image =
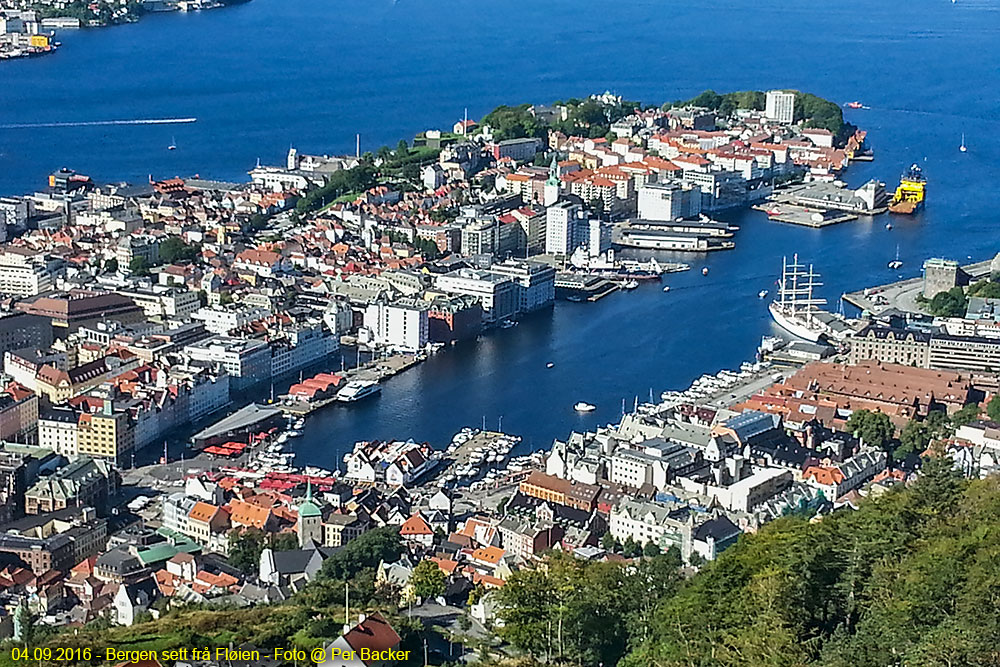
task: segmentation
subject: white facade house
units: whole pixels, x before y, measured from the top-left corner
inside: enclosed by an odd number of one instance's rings
[[[470,295],[479,298],[482,305],[484,322],[493,323],[514,317],[518,313],[519,299],[518,286],[511,278],[487,271],[463,268],[437,277],[435,287],[449,294]]]
[[[612,246],[612,238],[611,225],[599,219],[591,219],[587,221],[587,241],[588,255],[593,258],[604,255]]]
[[[59,274],[62,265],[61,261],[39,254],[22,252],[12,249],[8,249],[0,255],[0,294],[14,296],[35,296],[43,292],[49,291],[54,288],[54,278]]]
[[[513,280],[518,287],[518,312],[522,314],[532,312],[552,305],[555,298],[555,269],[545,263],[527,260],[508,259],[491,267],[491,272]]]
[[[430,304],[420,300],[409,298],[403,298],[393,302],[380,302],[368,305],[364,313],[364,325],[371,333],[376,344],[401,350],[416,351],[425,347],[429,340],[429,323],[428,316]]]
[[[570,255],[580,243],[577,232],[581,206],[569,201],[561,201],[554,204],[546,209],[546,229],[545,250],[546,254],[565,255]]]
[[[38,424],[38,443],[39,447],[50,450],[71,460],[78,456],[78,416],[70,410],[56,408],[51,411],[39,415]]]
[[[765,118],[784,124],[792,124],[794,120],[794,112],[795,94],[792,92],[787,92],[779,90],[773,90],[766,93],[765,114]]]
[[[206,330],[214,334],[224,335],[235,329],[242,327],[252,322],[268,317],[272,313],[269,309],[261,307],[238,306],[234,307],[208,306],[199,309],[191,314],[191,318],[204,322]]]
[[[339,339],[324,328],[321,321],[299,323],[282,328],[283,336],[271,341],[271,377],[278,377],[318,362],[337,352],[339,348]]]
[[[220,364],[230,376],[230,386],[233,391],[238,391],[255,384],[271,380],[272,361],[270,348],[267,343],[254,339],[242,339],[218,336],[186,346],[183,351],[191,360]]]
[[[696,218],[701,211],[701,192],[697,189],[677,183],[650,183],[638,190],[638,214],[640,219],[658,221],[673,221],[684,218]]]

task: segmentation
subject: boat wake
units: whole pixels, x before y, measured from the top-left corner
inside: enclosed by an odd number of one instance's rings
[[[74,127],[109,126],[130,125],[151,125],[184,124],[197,122],[197,118],[189,118],[132,119],[128,120],[110,120],[28,123],[0,124],[0,129],[8,130],[15,129],[69,128]]]

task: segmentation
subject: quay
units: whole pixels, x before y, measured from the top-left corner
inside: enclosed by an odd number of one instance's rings
[[[907,312],[922,312],[922,308],[917,303],[917,297],[923,290],[923,277],[918,277],[902,280],[879,286],[871,287],[858,291],[842,294],[842,300],[864,311],[874,314],[878,314],[888,309],[893,308]],[[985,260],[960,267],[973,281],[987,277],[990,275],[991,260]]]
[[[751,207],[755,210],[763,212],[767,215],[769,220],[814,228],[820,228],[855,220],[860,216],[849,212],[831,210],[823,211],[782,201],[770,204],[761,204]]]
[[[415,355],[398,353],[390,356],[374,359],[354,368],[348,369],[341,374],[347,382],[354,381],[370,381],[378,383],[405,371],[424,361],[427,356],[420,354]],[[336,395],[331,397],[312,401],[306,401],[291,399],[280,402],[275,407],[286,414],[296,416],[304,416],[337,402]]]

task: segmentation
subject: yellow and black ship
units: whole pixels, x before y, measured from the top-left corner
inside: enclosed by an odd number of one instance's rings
[[[926,187],[926,180],[919,167],[915,163],[901,178],[900,183],[889,206],[889,211],[898,214],[912,214],[924,204]]]

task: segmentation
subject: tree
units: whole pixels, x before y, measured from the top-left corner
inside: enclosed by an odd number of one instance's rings
[[[950,419],[952,427],[958,427],[969,423],[979,418],[980,411],[980,407],[978,403],[969,403],[964,406],[953,414]]]
[[[409,153],[409,147],[405,139],[400,139],[397,145],[395,153],[395,157],[406,157]]]
[[[642,554],[642,547],[629,535],[623,544],[623,554],[628,558],[633,558]]]
[[[434,599],[444,594],[446,586],[446,575],[435,562],[428,560],[422,560],[414,569],[410,581],[413,587],[414,595],[423,600]]]
[[[654,542],[650,541],[645,544],[642,550],[642,555],[648,558],[650,558],[661,555],[660,549]]]
[[[602,536],[601,541],[601,545],[603,549],[610,552],[614,552],[618,547],[617,541],[610,531],[608,531]]]
[[[265,537],[261,530],[253,529],[248,529],[243,531],[235,530],[231,531],[228,538],[228,562],[235,567],[245,573],[250,574],[259,570],[260,557],[265,545]]]
[[[1000,394],[995,394],[991,399],[987,406],[987,414],[990,420],[996,422],[1000,422]]]
[[[980,280],[970,286],[968,292],[968,296],[972,297],[989,298],[1000,298],[1000,282],[991,278],[990,280]]]
[[[150,272],[149,269],[149,263],[143,256],[135,256],[130,260],[129,267],[130,272],[138,276],[148,276]]]
[[[880,412],[873,412],[866,409],[854,411],[849,418],[846,425],[849,432],[862,439],[867,445],[881,449],[884,449],[895,433],[895,428],[888,416]]]
[[[510,497],[504,496],[498,502],[496,507],[498,515],[505,515],[506,507],[510,500]]]
[[[116,273],[119,269],[119,265],[117,259],[111,258],[106,261],[103,266],[103,271],[106,273]]]
[[[172,236],[161,242],[159,249],[160,259],[167,263],[173,263],[177,261],[190,261],[197,257],[200,253],[200,247],[197,245],[188,245],[180,237]]]
[[[324,562],[321,571],[322,577],[344,581],[350,579],[363,569],[376,567],[381,561],[394,562],[399,559],[403,549],[397,526],[391,525],[369,531],[351,541]]]
[[[926,308],[930,314],[941,317],[956,317],[964,315],[967,309],[968,301],[961,287],[957,286],[947,291],[938,293],[927,303]]]
[[[529,111],[529,105],[523,105],[515,107],[501,105],[482,118],[479,126],[488,126],[492,129],[495,140],[500,141],[509,139],[544,136],[546,129]]]
[[[918,453],[925,451],[932,441],[932,431],[929,425],[916,419],[911,419],[902,430],[899,437],[900,445],[893,451],[893,458],[897,460],[905,459],[909,454]]]

